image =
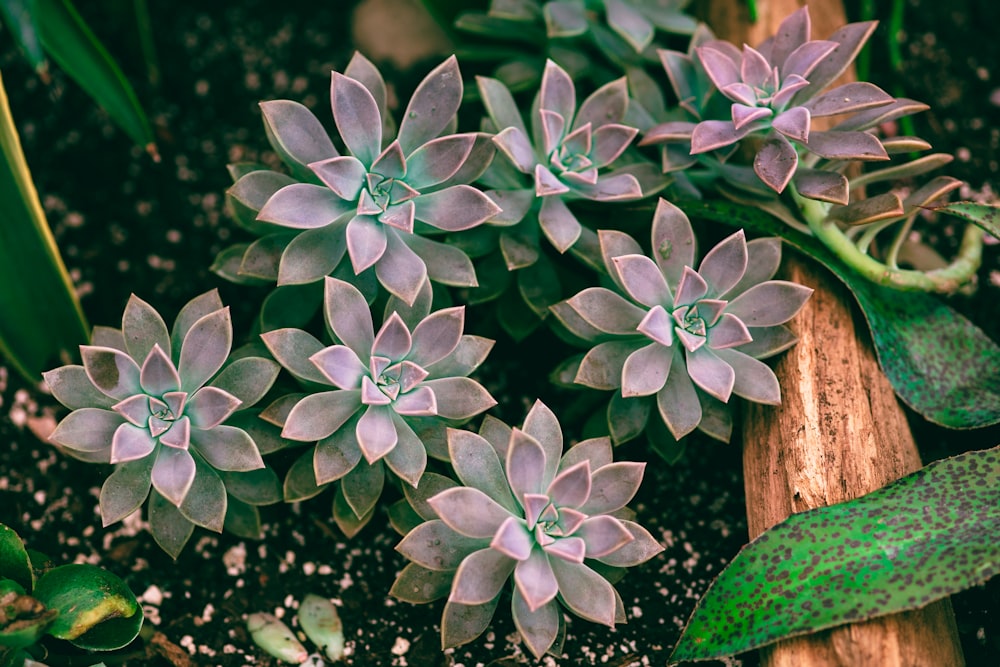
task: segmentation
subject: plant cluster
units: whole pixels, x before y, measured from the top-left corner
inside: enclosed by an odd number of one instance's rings
[[[871,35],[873,23],[850,24],[826,40],[812,40],[807,10],[789,16],[774,39],[740,51],[678,12],[683,4],[620,0],[545,2],[494,0],[489,13],[465,15],[459,27],[490,33],[511,23],[546,37],[539,67],[521,58],[474,82],[484,112],[477,130],[458,131],[464,83],[454,56],[423,78],[396,123],[381,72],[360,53],[332,77],[330,101],[335,137],[305,105],[285,99],[261,103],[266,136],[284,168],[235,163],[228,202],[247,239],[222,250],[212,266],[217,275],[240,285],[269,287],[252,329],[235,341],[230,315],[214,291],[196,297],[180,311],[172,328],[138,296],[128,301],[120,329],[96,327],[81,362],[45,373],[53,395],[71,411],[52,434],[52,442],[83,461],[115,464],[99,497],[104,525],[116,522],[146,503],[152,536],[176,559],[196,526],[250,536],[260,532],[259,505],[306,500],[332,490],[332,518],[351,537],[373,519],[382,495],[403,494],[387,511],[403,538],[397,549],[410,561],[391,590],[400,599],[420,603],[445,598],[441,640],[446,648],[476,639],[507,596],[515,624],[533,655],[562,651],[564,611],[613,627],[627,618],[613,582],[663,549],[626,506],[638,490],[645,464],[613,461],[614,446],[644,435],[655,451],[668,451],[696,429],[725,442],[733,432],[733,397],[777,405],[782,393],[765,360],[796,343],[788,323],[803,306],[812,290],[777,279],[782,242],[737,231],[698,257],[695,229],[684,206],[722,216],[704,202],[718,196],[764,211],[831,257],[886,286],[947,292],[971,279],[982,233],[974,224],[954,264],[925,271],[898,266],[899,247],[923,207],[955,188],[951,180],[934,179],[903,198],[891,191],[852,201],[857,187],[920,174],[942,162],[924,159],[852,177],[849,166],[928,148],[919,138],[879,136],[879,124],[925,108],[862,82],[829,88]],[[548,327],[568,343],[555,380],[610,393],[606,409],[566,442],[556,411],[536,401],[519,429],[484,414],[498,402],[475,376],[494,342],[473,332],[488,328],[492,312],[504,333],[526,346],[537,328]],[[655,49],[656,30],[693,35],[688,52]],[[264,456],[295,448],[282,483]],[[678,104],[670,109],[655,78],[667,79]],[[517,100],[519,91],[538,81],[534,100]],[[838,117],[831,129],[816,129],[813,118]],[[897,233],[886,246],[880,233],[892,225]]]

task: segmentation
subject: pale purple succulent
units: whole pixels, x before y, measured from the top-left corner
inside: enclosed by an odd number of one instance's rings
[[[616,441],[621,440],[623,400],[654,397],[659,416],[676,440],[698,428],[717,438],[728,441],[732,426],[726,407],[733,395],[764,404],[779,404],[781,392],[775,374],[760,360],[788,348],[796,339],[783,324],[798,312],[813,290],[790,282],[771,280],[781,259],[779,239],[760,239],[747,243],[741,230],[716,245],[694,271],[695,238],[688,219],[681,210],[661,198],[652,225],[652,259],[644,254],[636,241],[622,232],[601,231],[600,237],[607,270],[621,293],[602,287],[587,288],[553,310],[570,331],[597,344],[580,361],[573,381],[590,387],[617,391],[607,418]]]
[[[230,194],[237,215],[252,232],[265,235],[257,243],[225,251],[216,263],[216,271],[238,280],[258,278],[276,280],[281,285],[315,282],[332,273],[346,256],[355,275],[371,268],[382,285],[395,296],[410,304],[427,278],[445,284],[468,287],[478,284],[470,259],[457,248],[426,236],[471,229],[498,213],[501,208],[469,184],[486,169],[494,154],[488,136],[480,132],[453,134],[463,89],[457,62],[453,56],[432,71],[415,90],[396,134],[386,109],[387,87],[375,66],[357,53],[342,75],[334,71],[331,89],[333,119],[348,153],[340,154],[316,117],[300,103],[282,100],[261,103],[269,141],[292,172],[290,176],[259,169],[240,175]]]
[[[334,481],[340,480],[333,516],[348,535],[356,532],[370,519],[383,487],[386,466],[397,477],[415,486],[425,470],[428,454],[445,457],[444,434],[447,426],[463,423],[497,403],[479,383],[467,377],[484,360],[493,341],[463,334],[464,306],[429,313],[430,289],[418,293],[413,310],[388,310],[382,327],[376,333],[368,304],[360,292],[348,282],[325,278],[325,321],[337,343],[328,347],[306,332],[288,327],[262,334],[264,342],[281,365],[318,391],[283,398],[261,416],[282,427],[283,438],[317,444],[293,466],[286,479],[286,498],[291,500],[312,496]],[[390,301],[390,309],[402,304]]]
[[[784,20],[776,35],[756,48],[744,45],[742,50],[721,40],[700,40],[688,55],[662,50],[661,59],[684,108],[694,116],[694,121],[673,120],[650,129],[643,138],[642,144],[668,143],[689,146],[691,156],[719,151],[720,162],[705,163],[740,186],[747,187],[746,177],[737,165],[725,164],[734,145],[743,140],[752,141],[754,155],[753,172],[763,185],[780,194],[794,177],[798,190],[807,196],[842,204],[847,203],[847,181],[836,169],[809,169],[797,174],[800,158],[808,152],[831,161],[890,159],[879,138],[852,123],[852,115],[897,103],[893,97],[869,82],[850,82],[823,92],[850,64],[875,28],[875,22],[850,23],[825,40],[811,40],[808,9],[804,7]],[[845,115],[847,119],[828,131],[813,131],[812,118]],[[697,83],[707,77],[729,107],[710,103],[711,90]],[[684,168],[694,162],[675,159],[673,168]]]
[[[607,438],[585,440],[563,452],[563,434],[557,418],[543,403],[535,402],[521,429],[512,429],[497,420],[485,420],[479,435],[467,431],[449,430],[448,439],[452,463],[462,485],[434,492],[442,486],[429,481],[412,492],[415,510],[428,520],[412,529],[396,548],[412,562],[400,573],[390,593],[403,600],[421,604],[447,595],[442,624],[442,646],[455,646],[475,639],[488,625],[511,579],[511,611],[517,628],[530,651],[539,658],[549,650],[559,651],[564,631],[562,607],[587,620],[612,626],[626,621],[623,603],[607,577],[650,559],[663,549],[650,533],[629,518],[631,514],[625,507],[639,488],[645,463],[612,462],[612,445]]]
[[[121,330],[95,327],[92,345],[80,346],[83,365],[67,365],[43,374],[54,396],[71,411],[59,424],[49,439],[83,461],[112,463],[118,466],[101,487],[100,506],[104,526],[117,522],[138,508],[150,496],[149,521],[152,535],[175,558],[196,524],[219,532],[229,519],[226,481],[235,473],[256,473],[265,467],[255,440],[242,428],[224,423],[238,411],[247,409],[263,397],[277,376],[280,367],[270,359],[248,355],[229,362],[232,337],[230,314],[214,290],[193,299],[181,309],[171,331],[152,306],[133,295],[125,308]],[[244,499],[236,511],[253,513],[253,493]],[[274,501],[263,483],[259,505]]]

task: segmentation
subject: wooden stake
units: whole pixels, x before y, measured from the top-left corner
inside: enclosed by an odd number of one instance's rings
[[[798,344],[778,359],[774,369],[782,384],[782,406],[774,407],[750,404],[744,412],[744,467],[750,537],[754,537],[791,514],[852,499],[879,488],[921,467],[920,457],[903,412],[872,351],[864,321],[852,310],[853,296],[824,269],[795,254],[786,252],[783,277],[816,289],[805,309],[789,324],[800,338]],[[772,667],[868,666],[887,667],[938,667],[965,665],[949,600],[943,600],[921,610],[880,618],[778,643],[762,650],[762,664]],[[702,15],[719,38],[756,45],[773,34],[783,19],[806,3],[796,0],[756,0],[758,21],[750,25],[746,0],[708,0],[701,3]],[[842,0],[815,0],[809,3],[813,39],[824,38],[846,22]]]

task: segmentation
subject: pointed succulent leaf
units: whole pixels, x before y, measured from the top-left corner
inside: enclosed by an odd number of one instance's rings
[[[499,552],[516,561],[523,561],[529,558],[534,542],[531,531],[527,527],[522,519],[511,516],[502,524],[489,544],[490,548]]]
[[[85,367],[79,365],[66,365],[43,373],[44,380],[54,397],[63,405],[71,410],[75,410],[84,407],[109,408],[115,403],[113,399],[96,389],[87,375]]]
[[[115,412],[102,409],[85,407],[69,413],[57,426],[49,437],[51,441],[73,450],[84,452],[96,452],[110,447],[116,429],[125,422],[124,418]]]
[[[589,497],[591,490],[591,472],[589,460],[585,460],[560,472],[550,483],[546,492],[552,502],[561,508],[566,507],[576,508],[582,505]]]
[[[735,380],[735,374],[732,368],[707,347],[700,347],[693,351],[686,351],[686,356],[688,375],[697,386],[710,395],[724,402],[728,402],[731,395]]]
[[[634,49],[636,53],[642,53],[652,42],[655,30],[654,26],[642,12],[622,0],[605,0],[604,4],[607,12],[608,25]]]
[[[348,501],[343,484],[337,488],[333,506],[333,518],[338,527],[349,540],[360,532],[372,519],[377,508],[374,503],[369,510],[361,516],[357,515]],[[380,477],[376,495],[376,499],[381,490],[382,477]],[[384,472],[383,468],[380,463],[377,468]]]
[[[354,205],[340,197],[327,187],[304,183],[294,183],[279,190],[269,198],[258,214],[257,219],[293,229],[312,229],[326,226],[354,210]]]
[[[387,90],[383,77],[375,65],[357,50],[353,55],[344,71],[344,75],[361,83],[371,94],[383,118],[383,122],[386,122]]]
[[[800,45],[790,52],[780,67],[780,75],[783,80],[795,75],[800,76],[808,80],[812,80],[810,76],[815,68],[821,65],[823,59],[832,54],[838,49],[839,44],[835,41],[821,40],[810,40]]]
[[[631,567],[643,563],[664,550],[663,546],[644,528],[635,522],[626,520],[619,521],[628,531],[633,538],[617,549],[605,555],[596,557],[600,562],[617,567]]]
[[[645,464],[632,462],[616,462],[603,466],[593,472],[591,490],[588,500],[578,508],[587,515],[608,514],[620,509],[628,503],[637,492],[643,476]]]
[[[587,323],[606,333],[617,335],[628,335],[634,333],[645,315],[644,311],[617,294],[605,288],[597,287],[590,287],[578,293],[567,302]]]
[[[576,100],[574,83],[568,73],[552,60],[547,60],[545,66],[540,89],[538,107],[542,110],[552,111],[560,115],[568,121],[573,118],[576,112]]]
[[[385,470],[381,461],[371,465],[361,462],[350,472],[342,478],[338,493],[342,493],[351,511],[357,517],[363,519],[369,518],[382,492],[385,478]]]
[[[502,524],[511,514],[495,501],[479,489],[464,487],[454,487],[440,492],[427,500],[430,506],[441,520],[451,528],[463,535],[474,538],[492,538]]]
[[[367,462],[372,465],[387,454],[397,444],[398,436],[392,417],[392,410],[388,406],[378,405],[368,405],[358,422],[355,430],[359,446]]]
[[[716,88],[721,89],[731,84],[742,82],[738,64],[734,59],[714,46],[700,46],[695,48],[695,53],[702,66]]]
[[[766,327],[785,323],[798,312],[812,293],[810,288],[786,281],[769,281],[751,288],[731,301],[725,311],[739,318],[749,327]]]
[[[620,391],[613,393],[608,405],[606,416],[611,441],[616,445],[629,441],[639,436],[646,428],[652,408],[652,401],[624,398]]]
[[[849,201],[849,186],[848,179],[843,174],[822,170],[800,169],[796,170],[794,177],[796,190],[804,197],[841,205],[846,205]]]
[[[202,317],[193,324],[185,336],[180,351],[178,369],[181,379],[181,390],[192,392],[200,387],[219,371],[229,354],[232,342],[232,324],[229,309],[227,307]]]
[[[98,389],[110,398],[121,400],[138,393],[142,392],[140,381],[140,369],[134,360],[125,353],[112,348],[82,345],[80,349],[83,364],[90,382]]]
[[[337,152],[323,126],[312,112],[302,104],[288,100],[274,100],[259,103],[269,140],[272,146],[286,164],[301,169],[313,162],[336,156]]]
[[[470,155],[477,138],[477,133],[465,133],[436,138],[417,148],[406,160],[408,172],[406,182],[410,187],[420,190],[437,185],[451,178],[462,166]]]
[[[801,100],[810,99],[828,86],[842,74],[856,57],[877,26],[877,21],[867,21],[845,25],[833,33],[828,39],[839,44],[836,48],[830,51],[812,70],[809,77],[810,85],[801,91],[797,97]]]
[[[444,358],[453,352],[461,340],[465,313],[464,307],[454,307],[438,311],[425,318],[413,329],[408,359],[421,366],[426,367]]]
[[[537,162],[536,156],[525,131],[521,127],[512,126],[504,129],[495,135],[491,140],[521,173],[532,173]]]
[[[310,358],[324,349],[324,345],[310,334],[299,329],[286,328],[267,332],[261,335],[263,341],[277,361],[299,379],[325,384],[330,382],[316,365],[311,362]]]
[[[308,451],[297,459],[291,466],[286,474],[283,484],[283,497],[286,502],[293,502],[311,498],[319,494],[325,489],[325,485],[318,485],[313,469],[313,459],[314,451]]]
[[[343,477],[356,467],[362,459],[362,455],[355,432],[356,426],[356,418],[347,422],[344,427],[337,430],[327,437],[320,440],[313,451],[312,462],[315,484],[324,485]]]
[[[439,571],[451,571],[457,569],[464,558],[475,551],[482,550],[485,546],[483,540],[466,537],[449,528],[443,521],[433,520],[422,523],[409,532],[397,546],[396,550],[410,560],[427,569]]]
[[[398,136],[398,140],[405,154],[410,154],[418,147],[440,135],[448,126],[460,106],[463,90],[461,75],[456,57],[451,56],[427,75],[414,92],[404,113]]]
[[[264,464],[257,446],[251,437],[242,429],[226,425],[222,425],[206,430],[195,428],[191,430],[191,440],[197,450],[212,467],[224,471],[246,472],[263,468]]]
[[[396,445],[387,454],[384,460],[389,469],[399,478],[412,486],[417,486],[427,464],[427,450],[421,439],[400,414],[393,413],[391,417],[394,423],[397,436]]]
[[[658,202],[653,221],[652,232],[652,255],[671,289],[676,289],[686,268],[693,266],[696,249],[696,242],[690,222],[682,210],[661,197]]]
[[[525,601],[530,611],[535,611],[555,598],[559,590],[559,585],[553,573],[553,568],[547,555],[537,547],[532,550],[530,555],[526,560],[518,562],[514,570],[514,579],[517,590]]]
[[[321,349],[307,358],[323,375],[328,382],[341,389],[348,390],[356,389],[360,387],[362,377],[367,374],[368,368],[358,357],[352,349],[344,345],[335,345]]]
[[[437,241],[418,235],[408,235],[401,238],[390,236],[390,248],[393,265],[389,268],[396,273],[392,280],[402,282],[397,291],[407,295],[428,278],[438,283],[459,287],[475,287],[479,285],[475,269],[469,256],[461,249],[453,245]],[[376,270],[387,289],[393,291],[393,284],[386,281],[383,277],[383,264],[377,265]],[[404,259],[411,265],[397,270],[397,266]]]
[[[286,186],[293,184],[296,180],[285,174],[267,170],[255,170],[241,176],[227,191],[227,197],[232,204],[240,224],[247,225],[255,221],[257,213],[276,192]]]
[[[832,130],[823,132],[811,132],[806,147],[811,151],[824,158],[840,160],[844,159],[867,160],[865,161],[890,159],[878,138],[866,132],[853,132]]]
[[[367,358],[370,354],[374,339],[374,330],[367,301],[358,289],[349,283],[328,276],[325,280],[324,314],[328,325],[340,342],[348,346],[361,358]]]
[[[674,352],[670,347],[666,347],[658,342],[654,342],[635,351],[628,357],[623,365],[621,377],[621,392],[623,397],[630,398],[655,394],[663,388],[670,373]]]
[[[499,594],[486,604],[466,605],[448,601],[445,605],[441,625],[441,633],[442,649],[467,643],[477,638],[488,628],[501,597]]]
[[[554,647],[560,634],[564,629],[561,610],[556,602],[552,601],[533,611],[529,609],[527,602],[516,588],[512,597],[512,614],[515,625],[525,644],[537,660],[541,660],[544,654]]]
[[[543,485],[547,485],[554,478],[563,450],[563,434],[558,419],[551,409],[540,400],[536,400],[526,415],[523,426],[523,432],[535,439],[545,452],[545,459]]]
[[[398,576],[389,592],[392,596],[403,601],[418,604],[430,602],[444,597],[448,594],[454,574],[454,571],[440,571],[430,570],[415,563],[410,563],[404,567]]]
[[[439,191],[420,196],[415,201],[415,218],[445,231],[460,231],[472,228],[484,222],[500,212],[499,206],[477,189],[468,185],[454,185]]]
[[[351,202],[356,201],[365,183],[365,178],[368,172],[367,168],[358,158],[351,156],[339,156],[310,163],[309,168],[340,198]]]
[[[613,553],[635,539],[630,531],[619,519],[606,515],[600,515],[586,518],[574,534],[582,539],[586,545],[586,558],[601,558]]]
[[[333,113],[338,132],[351,153],[366,165],[371,165],[381,152],[382,126],[378,105],[373,96],[363,84],[334,71],[332,79],[331,94]]]
[[[768,187],[778,193],[782,193],[794,174],[798,163],[798,156],[796,150],[783,135],[775,135],[765,143],[755,156],[753,167],[756,174]]]
[[[625,117],[628,106],[628,88],[626,79],[622,77],[606,84],[597,89],[582,102],[573,122],[572,131],[581,128],[590,123],[596,132],[604,125],[621,123]]]
[[[497,550],[486,548],[470,553],[461,563],[457,569],[448,602],[466,605],[479,605],[488,603],[499,594],[514,568],[516,561]]]
[[[315,441],[329,436],[343,425],[356,412],[361,408],[360,390],[338,390],[307,395],[294,406],[286,419],[282,432],[282,437],[306,442]]]
[[[418,240],[425,241],[422,237],[407,234],[405,243],[395,231],[389,228],[386,235],[386,250],[382,259],[375,264],[375,273],[379,282],[395,297],[408,304],[412,304],[418,297],[428,276],[428,268],[423,259],[407,245],[407,241],[410,245],[417,246]],[[443,245],[427,240],[428,244]]]
[[[483,386],[474,380],[464,377],[449,377],[425,381],[423,386],[430,388],[434,393],[437,403],[437,414],[445,418],[463,420],[468,419],[494,406],[496,402]]]
[[[747,400],[770,405],[780,405],[781,401],[780,387],[777,378],[772,370],[765,364],[738,350],[732,349],[716,350],[717,355],[735,371],[735,378],[733,393]]]
[[[451,462],[459,479],[464,485],[480,489],[511,513],[518,513],[519,509],[514,500],[500,459],[497,452],[485,438],[471,432],[457,429],[448,429],[448,443]]]
[[[118,465],[105,481],[100,491],[100,509],[102,520],[102,525],[106,527],[123,519],[138,509],[148,497],[151,486],[150,472],[152,460],[137,460]]]
[[[192,484],[183,501],[178,508],[183,516],[194,524],[216,532],[221,532],[223,528],[228,502],[225,486],[215,471],[195,458],[196,470]]]
[[[759,122],[751,122],[737,129],[732,121],[708,120],[700,122],[694,129],[691,138],[691,155],[703,153],[732,145],[760,127]]]
[[[749,255],[744,231],[741,229],[725,239],[707,253],[699,266],[698,273],[708,285],[710,294],[719,295],[726,293],[739,283],[747,270]]]
[[[524,504],[526,495],[533,494],[540,494],[546,485],[547,452],[535,438],[519,429],[514,429],[510,441],[506,456],[505,468],[510,487],[518,501]],[[534,518],[529,518],[529,527],[533,527]]]
[[[893,102],[894,98],[875,85],[867,82],[850,82],[832,89],[803,103],[802,107],[806,108],[813,117],[821,117],[846,113],[851,113],[877,107],[884,106]]]
[[[571,247],[580,236],[582,229],[581,225],[575,216],[560,197],[544,197],[538,216],[538,221],[541,228],[546,237],[559,252],[563,253]]]
[[[157,442],[147,429],[123,422],[115,431],[111,441],[111,448],[110,463],[121,463],[143,459],[150,455],[156,448]]]
[[[140,382],[142,389],[146,394],[159,396],[167,392],[176,391],[181,388],[181,379],[173,363],[157,343],[153,347],[144,361],[140,373]]]
[[[151,473],[152,484],[156,491],[176,506],[180,506],[193,483],[196,470],[194,458],[187,450],[174,447],[159,447]]]
[[[387,237],[385,228],[373,218],[366,215],[360,215],[355,217],[347,224],[346,231],[347,249],[355,275],[370,267],[380,260],[386,252],[387,244]]]
[[[643,341],[629,341],[615,340],[600,343],[589,350],[583,358],[573,378],[573,382],[597,389],[607,390],[619,388],[622,382],[622,370],[627,358],[639,348],[643,346]]]
[[[573,563],[557,558],[550,561],[552,570],[558,585],[560,598],[566,607],[581,618],[613,627],[615,623],[616,611],[615,592],[609,582],[584,564]]]
[[[153,307],[133,294],[129,299],[124,312],[122,322],[122,331],[126,348],[130,356],[137,361],[144,360],[156,344],[166,353],[166,358],[170,357],[170,336],[166,325],[162,318]]]
[[[729,313],[724,313],[717,322],[708,330],[707,341],[710,348],[714,350],[726,349],[746,344],[753,340],[752,336],[744,323],[737,317]]]
[[[280,370],[280,366],[272,360],[261,357],[253,356],[238,359],[225,367],[211,382],[211,386],[227,393],[240,401],[239,409],[243,410],[257,403],[270,389]]]
[[[669,304],[671,300],[670,290],[658,266],[650,259],[644,255],[632,254],[613,258],[616,271],[624,288],[634,300],[648,307],[661,306]]]
[[[177,558],[194,531],[194,524],[184,517],[176,506],[154,489],[150,493],[150,500],[148,512],[148,519],[150,526],[150,531],[158,545],[173,558]]]
[[[242,404],[239,399],[225,391],[216,387],[206,386],[197,390],[186,404],[185,413],[190,417],[193,426],[203,429],[212,429],[219,425],[235,411]]]

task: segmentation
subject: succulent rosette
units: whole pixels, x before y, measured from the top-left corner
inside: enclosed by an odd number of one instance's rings
[[[448,425],[461,424],[497,403],[479,383],[467,377],[486,358],[493,341],[464,334],[464,306],[429,313],[430,291],[424,288],[410,310],[391,300],[383,325],[376,333],[364,295],[349,283],[329,277],[325,279],[324,314],[335,344],[327,346],[305,331],[289,328],[268,332],[261,337],[279,363],[315,391],[283,397],[262,413],[262,418],[282,427],[282,436],[290,440],[317,444],[294,464],[285,480],[286,501],[313,497],[331,483],[340,479],[334,504],[334,518],[348,535],[353,535],[370,520],[384,485],[386,469],[409,485],[416,485],[425,469],[428,454],[446,458],[445,430]]]
[[[274,476],[265,466],[257,444],[246,429],[231,424],[246,422],[240,419],[269,390],[280,368],[274,361],[253,355],[230,360],[232,326],[229,310],[214,290],[193,299],[182,308],[171,330],[152,306],[133,295],[126,306],[120,330],[97,326],[91,345],[80,346],[83,365],[66,365],[43,374],[55,398],[72,410],[51,433],[50,440],[81,460],[116,464],[116,468],[103,485],[100,496],[100,509],[104,526],[123,519],[150,498],[149,517],[150,530],[160,546],[176,557],[196,525],[213,530],[259,523],[254,506],[280,500],[269,483]],[[250,485],[241,473],[253,477]],[[257,485],[259,493],[247,490]]]
[[[427,236],[471,229],[500,212],[499,206],[469,184],[486,169],[494,154],[487,135],[478,132],[453,134],[463,89],[457,61],[453,56],[433,70],[419,85],[405,110],[397,134],[386,108],[387,88],[377,68],[357,53],[342,74],[334,71],[331,88],[333,119],[347,153],[341,155],[317,118],[304,105],[286,99],[261,103],[268,139],[291,172],[291,176],[265,170],[233,170],[239,178],[229,193],[238,220],[262,237],[257,242],[228,249],[216,260],[216,271],[235,280],[255,279],[276,280],[280,286],[315,282],[334,272],[346,257],[351,269],[344,277],[372,270],[383,288],[410,304],[426,279],[457,286],[474,286],[478,283],[470,259],[459,249]]]
[[[616,391],[608,409],[608,424],[616,443],[635,436],[646,427],[652,401],[672,437],[678,440],[697,428],[718,439],[728,442],[733,424],[726,407],[733,395],[764,404],[780,404],[780,389],[774,372],[760,360],[789,348],[796,339],[784,324],[799,311],[813,290],[788,281],[772,280],[780,261],[780,240],[769,238],[746,242],[742,229],[716,245],[693,270],[696,241],[688,219],[681,210],[661,198],[652,223],[652,258],[645,256],[636,240],[621,232],[601,231],[601,247],[607,270],[619,291],[598,287],[587,288],[553,310],[570,332],[597,344],[576,363],[574,382],[590,387]],[[628,404],[633,401],[648,401],[644,407]]]
[[[701,37],[687,54],[661,50],[660,56],[683,108],[689,112],[694,120],[671,120],[650,129],[643,138],[642,144],[666,144],[687,148],[691,156],[710,154],[702,163],[743,189],[782,192],[793,179],[798,192],[808,197],[841,204],[848,202],[848,183],[836,163],[855,160],[868,161],[890,159],[885,146],[870,130],[869,118],[912,113],[914,102],[896,99],[869,82],[851,82],[826,90],[852,62],[875,28],[874,21],[846,25],[826,40],[812,40],[808,8],[802,8],[783,21],[776,35],[756,48],[744,45],[742,51],[730,43]],[[726,162],[740,141],[751,141],[754,157],[751,174],[748,168]],[[665,167],[670,170],[687,168],[696,161],[665,153]],[[844,117],[828,131],[813,130],[812,119],[832,116]],[[834,162],[825,168],[813,168],[819,157]],[[809,153],[814,157],[800,170],[800,158]],[[712,103],[713,89],[719,91],[720,101]]]
[[[471,641],[486,630],[510,580],[511,610],[517,628],[530,651],[539,659],[546,651],[560,652],[564,629],[562,607],[587,620],[612,626],[626,621],[624,606],[609,579],[663,551],[650,533],[629,518],[632,514],[625,507],[639,488],[645,463],[612,462],[612,445],[607,438],[584,440],[563,453],[563,434],[557,418],[543,403],[535,402],[521,428],[512,429],[497,420],[486,420],[479,434],[453,429],[447,434],[452,463],[461,485],[443,486],[432,479],[409,493],[414,508],[426,521],[413,528],[396,548],[411,561],[398,576],[391,593],[399,599],[422,604],[447,595],[442,624],[442,645],[447,648]]]

